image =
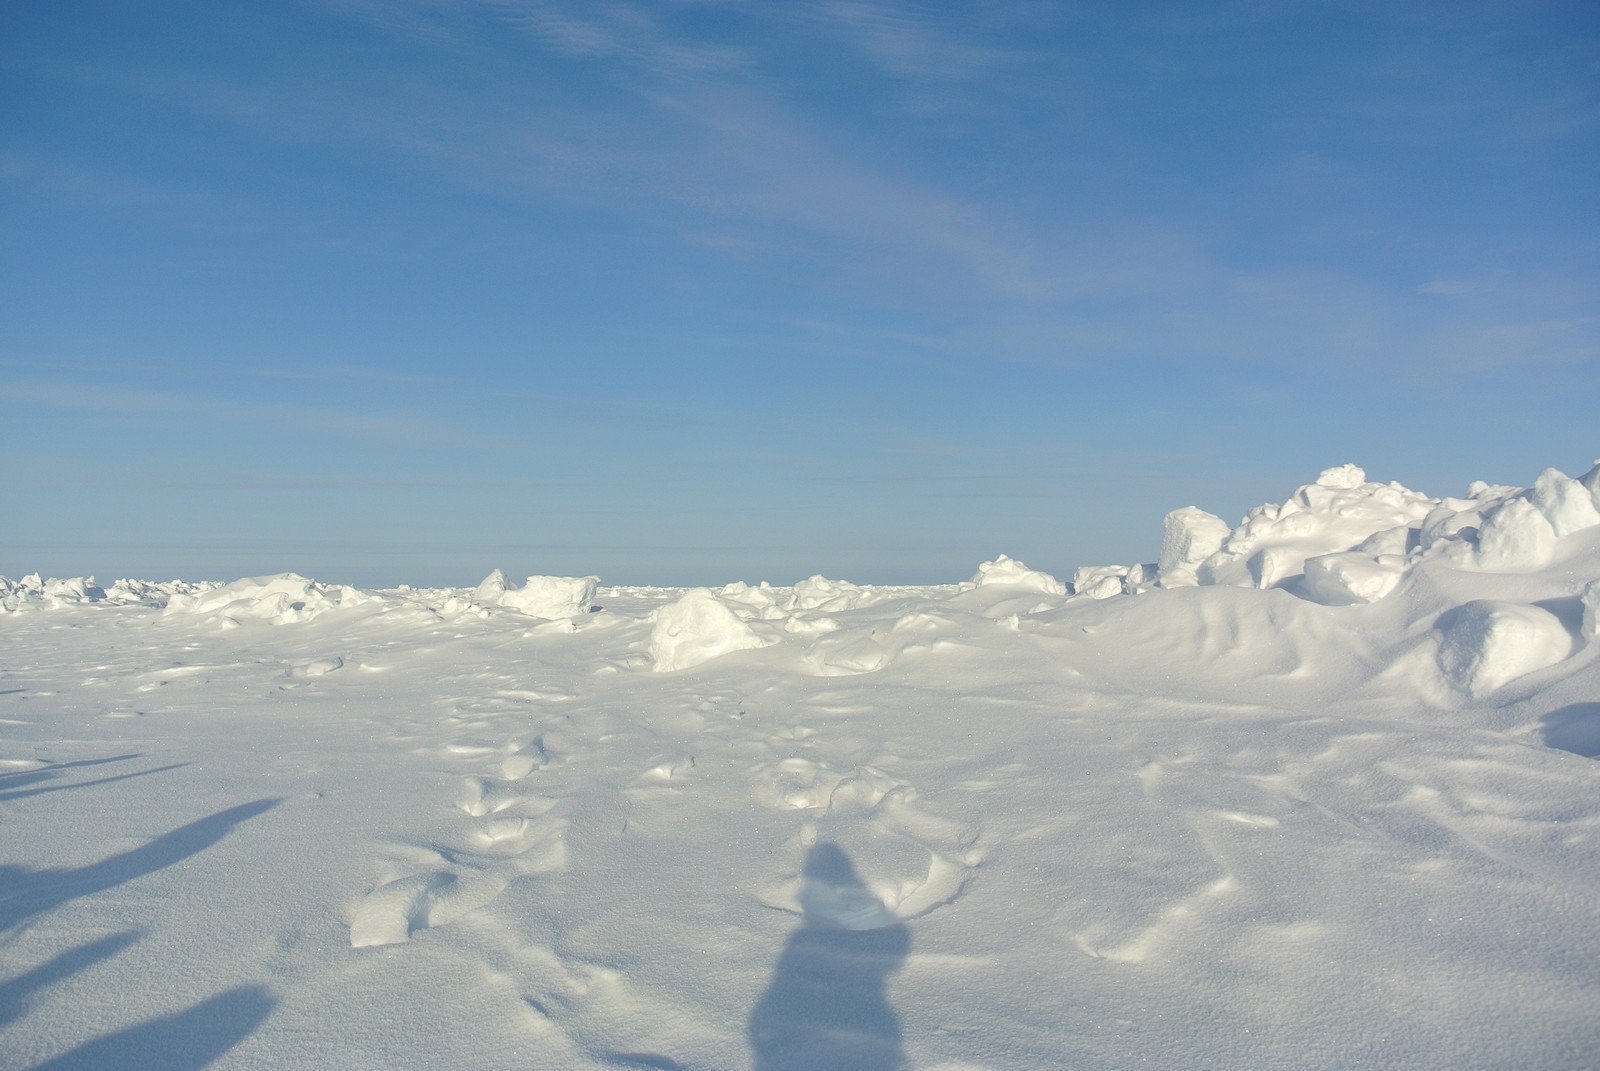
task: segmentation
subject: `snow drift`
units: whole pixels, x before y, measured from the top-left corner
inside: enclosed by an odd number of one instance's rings
[[[570,618],[590,611],[599,582],[596,576],[576,577],[529,576],[522,586],[509,586],[501,570],[495,569],[475,588],[474,597],[479,604],[502,606],[516,610],[529,617],[552,620]]]
[[[1344,465],[1230,525],[1195,505],[1166,515],[1157,563],[1078,567],[1069,584],[1001,554],[945,586],[883,587],[824,577],[690,589],[602,587],[595,577],[533,577],[513,587],[497,569],[476,587],[367,591],[290,574],[212,583],[0,578],[0,935],[6,940],[6,1058],[17,1066],[642,1067],[897,1066],[934,1068],[1484,1066],[1563,1070],[1590,1062],[1600,985],[1583,950],[1600,945],[1600,465],[1577,479],[1548,469],[1523,488],[1473,484],[1462,497],[1432,498]]]

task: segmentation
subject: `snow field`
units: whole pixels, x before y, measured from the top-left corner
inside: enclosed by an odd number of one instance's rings
[[[1431,499],[1343,467],[1231,528],[1193,507],[1167,516],[1159,567],[1093,567],[1068,585],[1002,556],[959,585],[889,589],[828,580],[684,590],[603,588],[589,578],[534,578],[512,590],[497,572],[476,589],[360,591],[289,575],[223,585],[1,581],[0,774],[0,1063],[12,1066],[251,1067],[843,1068],[1404,1067],[1579,1068],[1595,1050],[1600,936],[1600,672],[1593,642],[1600,587],[1600,514],[1587,521],[1599,479],[1545,472],[1530,489],[1477,487],[1464,499]]]

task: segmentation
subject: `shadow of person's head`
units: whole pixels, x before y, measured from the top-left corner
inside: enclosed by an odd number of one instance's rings
[[[885,983],[909,954],[910,936],[907,927],[885,906],[860,877],[848,855],[835,843],[820,843],[811,849],[802,868],[799,898],[803,924],[791,934],[780,955],[770,985],[751,1014],[750,1035],[758,1071],[789,1071],[825,1067],[839,1071],[885,1071],[903,1066],[900,1023],[888,1000]]]
[[[876,930],[898,924],[896,918],[858,875],[848,855],[836,844],[825,842],[811,848],[803,867],[799,903],[806,926],[860,931]]]

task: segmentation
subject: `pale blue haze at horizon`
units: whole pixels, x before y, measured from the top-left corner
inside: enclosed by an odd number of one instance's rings
[[[1476,479],[1527,485],[1546,464],[1580,473],[1599,450],[1600,9],[1586,2],[1276,5],[780,2],[581,3],[311,0],[290,4],[10,4],[0,14],[4,114],[0,457],[11,498],[0,534],[0,573],[217,578],[290,570],[356,584],[470,584],[488,572],[597,574],[609,582],[792,581],[815,571],[867,583],[954,581],[1002,551],[1044,570],[1154,559],[1162,512],[1192,502],[1229,519],[1345,460],[1439,496]]]

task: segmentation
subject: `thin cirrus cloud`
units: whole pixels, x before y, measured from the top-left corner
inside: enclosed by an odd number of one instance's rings
[[[220,381],[251,379],[347,387],[353,385],[436,390],[449,386],[451,381],[443,376],[382,367],[334,363],[312,365],[276,364],[251,364],[234,361],[221,365],[209,363],[162,360],[87,360],[20,358],[0,358],[0,367],[35,373],[46,372],[79,375],[150,378],[214,379]],[[58,384],[55,397],[67,398],[75,388]]]
[[[753,55],[745,48],[682,40],[667,33],[647,7],[625,4],[585,5],[580,9],[566,8],[562,5],[526,0],[493,0],[487,6],[503,20],[530,33],[548,45],[570,56],[618,59],[660,75],[700,75],[747,69],[753,64]]]
[[[476,132],[477,164],[516,188],[546,157],[590,167],[572,176],[584,188],[668,203],[716,219],[772,224],[900,252],[904,261],[932,254],[959,266],[1000,293],[1026,297],[1040,294],[1044,284],[1031,272],[1026,246],[984,207],[907,178],[896,177],[839,152],[824,131],[801,121],[761,77],[749,51],[681,41],[642,9],[618,4],[585,16],[549,3],[498,3],[492,9],[548,46],[571,56],[626,68],[649,76],[636,91],[634,121],[615,125],[567,121],[540,128],[526,113],[514,112]],[[951,70],[976,62],[954,43],[936,40],[906,13],[886,10],[871,15],[850,4],[798,5],[792,18],[847,28],[871,28],[865,40],[896,39],[902,65]],[[677,137],[641,136],[641,128],[659,129],[664,121]],[[470,168],[475,153],[467,142],[456,160]],[[842,35],[859,44],[860,32]]]
[[[585,190],[671,206],[699,222],[685,229],[691,240],[732,245],[749,257],[794,243],[748,236],[776,227],[803,237],[828,274],[896,308],[965,313],[955,335],[969,337],[968,358],[1029,357],[1063,337],[1116,339],[1115,350],[1151,358],[1299,360],[1311,355],[1390,364],[1407,351],[1431,362],[1441,350],[1462,344],[1463,329],[1361,273],[1324,264],[1310,271],[1292,262],[1263,267],[1234,264],[1212,248],[1207,233],[1218,221],[1166,221],[1144,209],[1075,222],[1072,206],[1062,205],[1057,220],[1023,222],[992,201],[976,201],[865,155],[826,126],[800,116],[751,53],[679,40],[662,22],[623,5],[591,18],[570,7],[545,3],[493,5],[550,49],[642,74],[632,120],[613,127],[569,123],[563,131],[567,152],[543,153],[578,165],[563,177]],[[1019,50],[964,45],[926,8],[841,2],[755,7],[752,16],[801,27],[848,45],[887,74],[909,81],[956,77],[1000,79],[1032,57]],[[1497,288],[1470,312],[1484,351],[1507,342],[1506,361],[1565,360],[1593,349],[1593,328],[1581,319],[1540,316],[1524,296]],[[511,189],[539,170],[537,156],[506,147],[551,145],[551,133],[519,114],[506,128],[485,127],[455,158],[465,171],[497,172]],[[985,327],[984,303],[998,303],[1008,320],[1040,324],[1040,333],[1014,350],[1002,344],[1015,328]],[[1328,163],[1347,190],[1367,181],[1358,166]],[[1528,107],[1581,116],[1581,106],[1535,96]],[[1444,104],[1417,104],[1404,125],[1415,126]],[[1125,307],[1142,302],[1158,308],[1129,320]],[[1207,23],[1189,19],[1179,29],[1192,33]],[[1248,24],[1244,12],[1217,16]],[[641,126],[670,133],[638,137]],[[1350,107],[1369,107],[1358,93]]]
[[[1585,74],[1595,35],[1564,31],[1570,0],[1526,12],[1478,0],[1334,9],[1228,0],[1209,5],[898,0],[308,0],[294,5],[191,6],[178,19],[97,0],[98,23],[36,6],[16,26],[0,74],[40,107],[11,117],[0,182],[20,207],[9,278],[27,297],[0,327],[0,392],[37,455],[54,448],[84,471],[138,454],[181,468],[209,440],[270,485],[278,451],[335,481],[404,464],[421,480],[463,486],[487,472],[555,478],[715,540],[739,497],[707,488],[761,488],[763,502],[812,502],[819,530],[887,530],[918,511],[917,496],[863,490],[935,487],[970,496],[1021,471],[1064,502],[1101,466],[1100,487],[1205,470],[1265,472],[1267,494],[1339,459],[1353,435],[1434,455],[1460,413],[1523,405],[1512,380],[1556,385],[1539,405],[1574,412],[1600,355],[1591,205],[1574,176],[1592,174],[1599,85]],[[1494,426],[1531,441],[1583,434],[1541,410]],[[1494,445],[1483,435],[1478,459],[1536,447]]]
[[[884,73],[915,82],[966,81],[1000,76],[1019,65],[1036,61],[1037,54],[1029,50],[974,43],[961,35],[959,25],[947,18],[941,18],[936,8],[889,2],[877,3],[864,0],[821,0],[817,2],[779,5],[769,9],[774,16],[793,25],[804,26],[857,52]]]
[[[529,108],[528,86],[511,81],[459,88],[436,84],[410,85],[331,74],[333,81],[242,83],[228,75],[188,70],[149,72],[79,72],[78,77],[118,83],[134,92],[293,143],[369,148],[420,165],[459,187],[521,200],[566,196],[581,204],[633,205],[642,213],[661,206],[726,227],[778,227],[810,236],[853,284],[868,276],[900,298],[945,276],[944,293],[967,291],[974,283],[999,297],[1029,299],[1047,295],[1051,281],[1041,276],[1022,225],[997,215],[991,208],[841,151],[824,127],[803,121],[751,73],[752,65],[730,51],[680,42],[644,14],[586,19],[546,4],[500,4],[492,7],[539,43],[593,63],[623,66],[646,75],[623,114],[603,117],[581,103],[544,102]]]
[[[411,448],[476,452],[503,450],[517,442],[512,436],[465,429],[432,416],[415,413],[378,413],[276,402],[251,403],[225,398],[165,392],[132,387],[100,385],[58,380],[14,380],[0,383],[0,401],[37,410],[67,410],[114,416],[187,417],[204,423],[297,431]]]
[[[494,8],[532,31],[542,42],[568,54],[632,68],[649,76],[637,100],[651,126],[659,118],[679,127],[681,138],[663,145],[651,138],[631,169],[652,183],[647,193],[710,216],[770,223],[898,252],[902,267],[933,254],[1003,296],[1038,297],[1049,290],[1032,266],[1033,257],[1017,226],[999,218],[987,207],[842,153],[824,129],[801,120],[784,102],[780,87],[763,77],[752,51],[684,41],[637,6],[613,5],[588,18],[552,3],[497,3]],[[931,15],[895,4],[823,3],[754,6],[750,17],[790,29],[800,25],[853,48],[893,75],[918,79],[962,76],[999,65],[1005,52],[968,45],[936,29]],[[599,158],[616,160],[639,152],[617,144]],[[685,82],[684,73],[702,76]]]
[[[601,68],[623,68],[640,77],[621,91],[631,104],[604,120],[585,103],[559,99],[533,107],[517,74],[490,74],[465,87],[325,73],[322,81],[245,83],[223,74],[181,70],[122,75],[135,91],[255,130],[274,140],[342,147],[360,146],[419,165],[458,187],[520,201],[544,202],[553,196],[661,215],[653,225],[679,228],[686,241],[743,241],[742,254],[786,272],[799,270],[887,307],[956,319],[945,327],[972,339],[968,359],[1025,358],[1060,337],[1103,338],[1101,310],[1156,299],[1162,311],[1118,323],[1118,351],[1155,356],[1172,351],[1167,325],[1199,327],[1183,344],[1191,356],[1217,348],[1204,342],[1204,321],[1216,315],[1259,317],[1257,333],[1329,337],[1312,308],[1338,306],[1341,322],[1379,325],[1393,318],[1378,308],[1356,304],[1364,287],[1352,276],[1288,300],[1263,298],[1246,272],[1210,252],[1201,224],[1119,219],[1115,213],[1078,225],[1068,204],[1054,220],[1023,222],[997,203],[970,198],[866,152],[815,119],[802,117],[749,51],[685,40],[640,7],[504,3],[485,5],[488,14],[520,29],[531,44]],[[973,77],[1002,68],[1010,58],[993,49],[963,49],[931,15],[904,6],[825,3],[756,11],[756,17],[790,21],[846,42],[896,77],[919,78],[924,70],[958,71]],[[983,326],[998,318],[1041,325],[1036,340],[1015,353],[999,343],[1017,333]]]

